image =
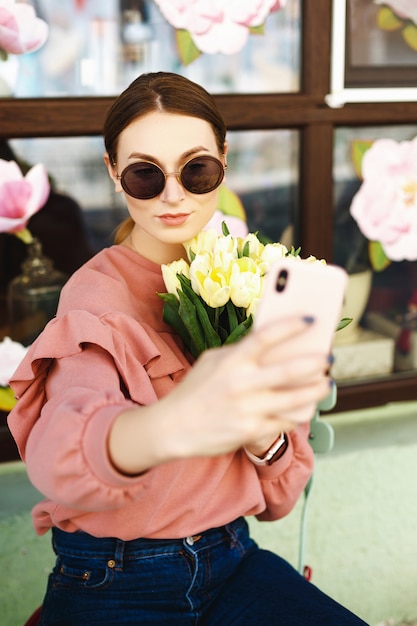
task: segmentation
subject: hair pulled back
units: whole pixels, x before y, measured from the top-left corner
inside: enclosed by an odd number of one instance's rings
[[[124,129],[136,119],[156,111],[192,116],[207,121],[213,129],[219,151],[223,153],[225,144],[226,126],[213,97],[201,86],[178,74],[167,72],[143,73],[129,85],[116,99],[110,108],[105,121],[103,132],[105,147],[111,163],[115,164],[117,160],[117,152],[119,136]],[[116,244],[121,243],[130,233],[134,225],[133,220],[129,217],[117,228],[114,239]]]
[[[212,95],[199,85],[180,75],[167,72],[158,72],[139,75],[116,99],[108,112],[103,131],[105,146],[111,162],[115,163],[119,135],[126,127],[136,119],[155,111],[187,115],[205,120],[212,126],[220,153],[224,150],[226,131],[226,126]]]

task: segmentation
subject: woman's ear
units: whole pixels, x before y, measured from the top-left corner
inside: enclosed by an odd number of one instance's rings
[[[227,159],[228,147],[228,143],[226,142],[224,143],[223,156],[223,165],[226,171],[227,167]],[[226,172],[225,170],[223,182],[225,183],[226,181]]]
[[[228,149],[228,145],[227,141],[225,141],[224,146],[223,153],[224,161],[224,165],[227,166],[227,158]]]
[[[104,160],[108,173],[110,177],[113,181],[115,185],[115,192],[122,192],[122,188],[118,176],[116,164],[112,162],[108,153],[106,152],[103,156]]]

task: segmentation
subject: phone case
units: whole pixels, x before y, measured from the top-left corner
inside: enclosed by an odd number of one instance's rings
[[[271,267],[265,279],[264,290],[254,320],[255,327],[261,327],[277,323],[281,318],[296,315],[302,317],[313,317],[314,321],[300,340],[297,350],[302,353],[315,352],[327,353],[331,351],[336,329],[341,317],[342,307],[348,279],[346,271],[340,267],[333,265],[286,257],[274,263]]]

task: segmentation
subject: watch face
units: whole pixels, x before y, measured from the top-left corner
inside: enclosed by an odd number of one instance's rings
[[[288,446],[288,441],[285,434],[283,435],[281,434],[279,438],[270,448],[262,458],[258,457],[250,452],[244,447],[245,452],[248,457],[255,465],[262,466],[271,465],[283,455],[286,450]]]
[[[285,452],[288,446],[288,442],[286,437],[284,434],[282,437],[268,452],[267,464],[270,465],[279,459]]]

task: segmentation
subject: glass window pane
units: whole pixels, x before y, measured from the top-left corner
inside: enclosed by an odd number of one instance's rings
[[[299,135],[297,131],[283,130],[274,131],[255,131],[233,132],[228,135],[229,145],[227,183],[240,197],[245,208],[250,232],[258,232],[275,241],[281,241],[284,232],[294,223],[298,210],[298,189]]]
[[[348,0],[347,7],[345,83],[348,88],[362,87],[366,89],[379,88],[397,88],[412,87],[416,86],[417,67],[417,59],[415,46],[409,31],[413,32],[412,11],[411,2],[407,8],[404,4],[402,14],[399,7],[397,13],[389,5],[383,6],[379,3],[360,0]],[[402,99],[400,94],[398,100]]]
[[[399,66],[416,64],[415,51],[407,42],[403,34],[403,30],[408,22],[405,15],[403,24],[401,18],[397,18],[397,28],[383,29],[378,22],[378,18],[381,8],[379,4],[357,0],[349,0],[349,11],[350,19],[349,30],[352,40],[349,46],[351,63],[354,67],[371,66]]]
[[[354,196],[361,186],[361,180],[355,172],[352,157],[352,145],[356,140],[371,141],[381,138],[391,138],[398,142],[409,141],[417,136],[417,126],[405,126],[396,126],[345,128],[340,128],[335,131],[334,156],[334,204],[335,208],[334,233],[334,262],[343,266],[352,274],[371,267],[369,252],[369,241],[361,232],[356,222],[350,214],[350,208]],[[417,261],[393,261],[382,271],[372,271],[372,288],[362,322],[362,326],[393,339],[394,362],[393,366],[394,372],[417,368],[417,342],[409,331],[417,333]],[[414,191],[413,207],[417,199]],[[382,173],[381,185],[385,184]],[[372,351],[367,357],[372,360]],[[402,339],[404,343],[400,346]]]
[[[107,173],[103,160],[104,147],[102,137],[79,137],[75,138],[11,140],[8,144],[3,143],[3,152],[0,157],[9,159],[13,157],[31,165],[40,162],[44,164],[51,178],[54,192],[47,206],[39,211],[31,220],[30,227],[34,235],[38,236],[44,245],[44,251],[54,262],[57,269],[71,273],[93,254],[102,248],[112,244],[115,229],[127,215],[123,195],[114,193],[114,186]],[[229,150],[226,183],[229,188],[239,195],[247,217],[248,227],[251,232],[259,231],[263,235],[275,241],[279,241],[284,230],[292,223],[297,210],[298,148],[298,134],[294,131],[249,131],[228,133]],[[5,294],[8,282],[20,272],[20,266],[25,256],[25,245],[12,235],[0,232],[0,326],[4,325],[6,317]],[[14,151],[12,155],[6,152],[10,147]]]
[[[260,232],[271,239],[279,240],[284,229],[292,222],[297,210],[298,146],[298,135],[296,131],[276,130],[272,131],[234,131],[228,133],[228,166],[225,183],[240,197],[246,211],[249,230]],[[18,157],[32,164],[43,162],[58,189],[74,198],[85,214],[94,240],[99,248],[107,245],[113,229],[126,215],[125,205],[122,195],[114,193],[113,184],[108,177],[103,160],[104,145],[101,137],[56,138],[11,140],[10,144]],[[108,226],[106,238],[100,239]]]
[[[50,32],[47,42],[39,51],[17,57],[10,55],[9,61],[0,64],[0,77],[11,84],[11,94],[18,97],[65,96],[89,95],[93,96],[117,94],[142,72],[165,70],[180,73],[200,83],[213,93],[234,93],[294,92],[300,90],[301,0],[293,0],[284,8],[272,13],[267,17],[263,34],[250,34],[245,45],[236,54],[203,54],[187,66],[182,63],[176,39],[176,31],[163,16],[153,0],[89,0],[59,0],[32,0],[38,15],[50,25]]]

